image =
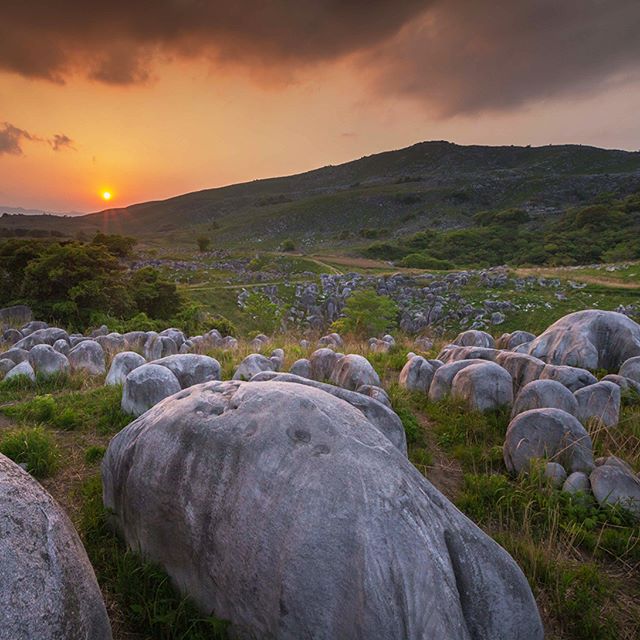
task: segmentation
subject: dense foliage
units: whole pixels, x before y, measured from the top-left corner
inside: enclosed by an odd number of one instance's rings
[[[443,231],[430,229],[416,233],[395,243],[374,243],[364,251],[367,256],[379,259],[398,261],[401,266],[430,269],[444,269],[458,267],[489,266],[501,264],[558,266],[640,259],[640,193],[621,200],[568,210],[558,218],[541,222],[534,220],[523,210],[511,209],[494,212],[482,212],[474,216],[474,227]]]
[[[72,242],[51,242],[28,240],[10,240],[0,245],[0,304],[26,303],[31,306],[37,317],[80,329],[87,327],[98,317],[125,319],[144,313],[151,318],[166,320],[178,314],[182,306],[175,284],[164,279],[158,271],[148,267],[130,273],[118,259],[130,254],[135,241],[121,236],[107,236],[99,233],[90,243]]]
[[[343,312],[344,316],[332,324],[332,328],[341,333],[353,334],[360,337],[375,336],[391,330],[397,326],[398,307],[390,297],[378,295],[374,290],[355,290],[347,299]]]

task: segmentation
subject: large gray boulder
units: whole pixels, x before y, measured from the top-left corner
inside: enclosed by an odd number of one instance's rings
[[[70,371],[70,363],[66,356],[56,350],[51,346],[47,344],[41,344],[33,347],[29,353],[29,362],[36,373],[45,376],[52,376],[66,374]]]
[[[58,339],[53,345],[53,349],[58,352],[66,356],[67,356],[71,348],[70,343],[63,339]]]
[[[326,347],[318,349],[312,353],[309,359],[311,367],[311,376],[314,380],[321,381],[328,381],[339,360],[345,356],[341,353],[337,353],[331,349]]]
[[[400,387],[412,391],[427,393],[432,382],[435,371],[434,366],[424,358],[420,356],[415,356],[407,361],[400,373],[398,382]]]
[[[19,364],[21,362],[28,361],[29,357],[29,351],[19,348],[14,347],[0,354],[0,359],[7,359],[12,360],[15,364]]]
[[[621,366],[619,371],[619,375],[625,377],[634,381],[635,382],[640,384],[640,356],[636,356],[626,360]]]
[[[329,347],[335,349],[342,349],[344,346],[344,342],[341,336],[337,333],[331,333],[320,338],[317,343],[319,347]]]
[[[578,405],[577,401],[572,392],[559,382],[552,380],[534,380],[523,387],[515,400],[512,410],[512,417],[529,410],[543,408],[553,408],[560,409],[574,416],[577,416]]]
[[[7,380],[20,377],[25,377],[32,381],[35,381],[36,377],[35,373],[32,367],[28,361],[24,361],[17,364],[9,370],[6,374],[4,379]]]
[[[125,349],[129,351],[134,351],[140,354],[142,354],[144,350],[144,346],[148,338],[147,333],[142,331],[133,331],[122,334],[125,342]]]
[[[501,349],[511,350],[524,344],[528,344],[537,337],[533,334],[522,330],[518,330],[511,333],[504,333],[496,342],[496,348]]]
[[[128,374],[124,381],[121,405],[122,411],[130,415],[139,416],[165,398],[178,392],[182,389],[177,378],[168,368],[157,364],[147,363],[136,368]]]
[[[479,359],[495,362],[501,352],[496,349],[479,346],[464,346],[446,345],[438,355],[438,359],[445,363],[449,363],[462,360]]]
[[[577,402],[577,417],[584,424],[593,420],[606,427],[616,427],[619,421],[621,401],[621,391],[619,386],[609,381],[602,381],[595,384],[577,390],[574,395]]]
[[[39,330],[47,328],[48,324],[44,321],[40,321],[32,320],[23,325],[20,329],[23,335],[27,336]]]
[[[233,377],[234,380],[249,380],[255,375],[263,371],[274,371],[275,369],[273,362],[264,355],[255,353],[247,355],[235,370]]]
[[[543,360],[549,364],[566,365],[588,369],[605,369],[611,372],[617,371],[624,362],[632,357],[640,355],[640,326],[627,316],[616,312],[590,309],[572,313],[555,322],[542,334],[528,345],[528,353]]]
[[[32,311],[27,305],[15,305],[13,306],[0,309],[0,329],[17,328],[24,325],[32,320]]]
[[[567,387],[570,391],[574,392],[581,388],[597,383],[597,378],[587,370],[575,367],[564,365],[545,365],[540,375],[540,379],[555,380]]]
[[[299,376],[306,378],[311,378],[311,362],[307,359],[303,358],[295,361],[290,368],[290,373],[294,375]]]
[[[174,355],[178,353],[178,347],[175,341],[171,338],[167,336],[163,336],[149,332],[148,337],[144,345],[143,354],[145,358],[149,361],[157,360],[170,355]]]
[[[453,380],[457,373],[466,367],[476,364],[486,362],[485,360],[477,359],[471,359],[452,362],[444,365],[436,369],[429,390],[429,399],[435,402],[440,401],[451,394],[451,385]]]
[[[373,385],[362,385],[356,389],[357,394],[362,394],[374,399],[379,402],[391,409],[392,409],[391,401],[386,391],[381,387]]]
[[[52,345],[58,340],[62,339],[68,342],[69,340],[69,335],[65,330],[53,327],[47,327],[35,331],[26,336],[15,344],[15,347],[29,350],[34,346],[38,344],[45,344]]]
[[[125,351],[115,355],[111,363],[109,371],[105,380],[105,385],[122,385],[130,372],[146,363],[146,360],[138,353],[130,351]]]
[[[69,362],[73,371],[86,373],[91,376],[104,375],[106,372],[106,367],[105,354],[102,346],[93,340],[87,340],[81,342],[71,349],[68,355]]]
[[[575,417],[559,409],[540,408],[521,413],[511,421],[507,430],[503,451],[505,465],[510,472],[516,474],[527,470],[532,459],[546,459],[561,464],[567,472],[579,471],[590,472],[594,467],[591,439],[585,429]]]
[[[10,370],[16,366],[16,364],[14,361],[7,358],[0,358],[0,377],[4,377]]]
[[[95,341],[102,346],[105,353],[111,355],[111,356],[123,351],[127,350],[127,341],[123,335],[114,332],[103,336],[99,336],[95,338]]]
[[[453,342],[453,344],[460,346],[495,348],[495,340],[489,333],[478,330],[467,330],[457,335]]]
[[[221,374],[221,368],[219,362],[215,359],[206,355],[192,354],[176,354],[156,361],[152,364],[160,365],[166,367],[175,375],[183,389],[200,383],[215,380],[220,380]]]
[[[543,629],[532,593],[522,572],[506,552],[446,500],[359,411],[334,396],[309,386],[275,382],[214,382],[192,387],[165,401],[114,436],[102,464],[105,504],[128,546],[164,568],[181,590],[190,595],[203,612],[231,621],[231,637],[298,639],[445,638],[500,640],[542,640]]]
[[[111,640],[112,634],[104,603],[92,568],[77,534],[65,513],[37,481],[6,457],[0,454],[0,556],[2,563],[0,574],[0,637],[4,640]]]
[[[362,413],[367,419],[372,424],[395,446],[406,456],[407,451],[406,434],[401,420],[387,403],[375,399],[373,394],[350,391],[330,384],[296,376],[292,374],[265,371],[257,374],[250,380],[254,382],[262,382],[269,381],[284,382],[316,388],[347,402]]]
[[[567,477],[562,486],[562,491],[569,494],[573,495],[577,493],[582,493],[586,494],[590,493],[590,482],[589,477],[586,473],[577,471],[572,473]]]
[[[178,348],[185,342],[186,338],[183,332],[176,328],[169,328],[160,332],[158,335],[171,338],[177,346]]]
[[[619,465],[605,464],[595,468],[591,473],[590,478],[591,488],[596,499],[600,505],[616,505],[624,508],[630,512],[636,519],[640,520],[640,479]]]
[[[495,362],[508,371],[513,380],[514,395],[517,395],[521,389],[529,383],[539,378],[545,366],[545,362],[526,354],[507,351],[500,351],[496,357]]]
[[[23,338],[23,336],[19,330],[11,328],[5,330],[2,334],[2,338],[0,341],[2,345],[12,346],[13,345]]]
[[[340,387],[354,391],[359,387],[363,385],[369,385],[380,386],[380,379],[377,373],[369,361],[363,356],[356,354],[347,354],[337,362],[330,376],[330,382]]]
[[[619,386],[622,393],[634,393],[640,395],[640,383],[627,377],[616,374],[608,374],[601,379],[601,381],[606,381],[611,382]]]
[[[496,410],[502,407],[510,407],[513,402],[513,390],[512,379],[508,372],[497,364],[488,361],[486,362],[473,364],[460,370],[452,380],[451,389],[451,397],[461,400],[470,408],[478,411],[485,411]]]
[[[275,371],[280,371],[284,364],[285,354],[283,349],[279,348],[273,350],[269,358],[273,365]]]

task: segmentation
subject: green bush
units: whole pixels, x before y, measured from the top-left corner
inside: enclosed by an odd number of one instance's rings
[[[295,251],[295,245],[294,241],[290,239],[287,239],[282,242],[281,247],[280,247],[282,251],[287,252],[291,252]]]
[[[403,258],[398,264],[403,267],[410,268],[445,270],[454,268],[451,262],[445,260],[441,260],[425,254],[416,253],[412,253]]]
[[[98,462],[103,458],[106,451],[106,447],[96,445],[92,445],[85,450],[84,459],[87,464],[94,464]]]
[[[373,290],[362,289],[354,291],[347,299],[343,312],[344,316],[332,324],[332,329],[340,333],[350,333],[360,337],[373,336],[381,334],[394,329],[397,325],[398,307],[392,299],[386,296],[380,296]]]
[[[199,236],[196,240],[197,245],[200,252],[205,252],[209,250],[211,245],[211,239],[206,236]]]
[[[15,462],[26,464],[27,471],[36,477],[41,478],[51,475],[56,469],[58,465],[58,457],[57,448],[51,435],[40,427],[34,427],[10,431],[4,434],[0,440],[0,452]]]
[[[245,302],[244,313],[248,315],[251,320],[254,330],[268,334],[273,334],[280,325],[283,317],[283,310],[275,303],[271,302],[267,296],[258,292],[250,293]]]

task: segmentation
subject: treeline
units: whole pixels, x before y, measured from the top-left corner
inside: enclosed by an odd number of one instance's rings
[[[495,212],[482,212],[474,216],[474,227],[445,231],[427,229],[394,243],[373,243],[363,251],[367,257],[393,261],[400,266],[429,269],[446,269],[462,267],[483,267],[501,264],[561,266],[640,259],[640,192],[623,200],[568,210],[560,217],[540,224],[530,218],[526,211],[511,209]]]
[[[28,304],[38,318],[79,330],[106,322],[111,325],[138,317],[138,322],[158,320],[169,321],[184,312],[184,306],[174,283],[165,279],[159,271],[149,267],[130,272],[121,259],[131,255],[136,240],[124,236],[97,234],[90,242],[66,241],[62,242],[10,239],[0,245],[0,306],[18,303]]]
[[[14,228],[0,227],[0,238],[22,237],[43,238],[64,238],[65,234],[56,230],[37,229],[29,228]]]

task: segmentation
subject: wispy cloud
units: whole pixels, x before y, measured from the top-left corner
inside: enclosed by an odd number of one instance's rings
[[[69,149],[74,150],[73,141],[70,137],[64,134],[54,134],[53,138],[49,139],[48,142],[54,151],[60,151],[65,149]]]
[[[10,155],[19,156],[23,155],[23,144],[27,142],[48,143],[54,151],[58,152],[64,149],[70,149],[75,150],[72,139],[68,136],[64,134],[55,134],[49,139],[45,139],[26,130],[18,127],[13,124],[5,121],[0,129],[0,155]]]

